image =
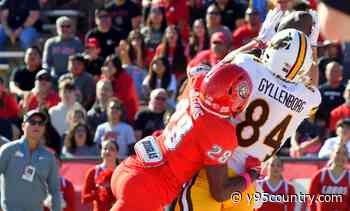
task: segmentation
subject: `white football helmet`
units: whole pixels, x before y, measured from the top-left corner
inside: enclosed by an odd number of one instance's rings
[[[312,54],[311,43],[308,37],[302,32],[295,29],[285,29],[275,34],[272,39],[262,56],[262,60],[269,69],[274,73],[280,76],[285,79],[292,81],[296,81],[302,79],[309,70],[312,64],[313,59]]]

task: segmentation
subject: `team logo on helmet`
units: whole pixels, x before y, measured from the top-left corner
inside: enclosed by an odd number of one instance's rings
[[[243,99],[249,98],[248,97],[250,92],[248,84],[245,82],[241,82],[238,86],[238,96],[239,96]]]
[[[293,39],[291,33],[288,34],[288,35],[271,43],[271,46],[272,48],[277,50],[278,49],[283,48],[287,50],[289,50],[290,46],[291,46],[291,42]]]

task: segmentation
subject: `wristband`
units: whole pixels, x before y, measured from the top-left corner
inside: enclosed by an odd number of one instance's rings
[[[246,184],[246,188],[247,188],[251,185],[252,181],[250,175],[249,174],[245,172],[245,173],[240,174],[240,177],[241,175],[244,179]]]

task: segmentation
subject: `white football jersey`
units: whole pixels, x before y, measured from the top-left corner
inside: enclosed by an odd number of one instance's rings
[[[266,160],[277,151],[294,132],[302,121],[310,116],[311,112],[315,111],[321,102],[321,96],[318,89],[308,87],[301,83],[288,82],[277,77],[262,64],[256,57],[246,54],[239,54],[234,58],[233,63],[241,67],[247,71],[253,82],[253,92],[245,112],[241,113],[238,118],[233,121],[236,126],[236,130],[239,147],[236,150],[229,165],[233,168],[235,159],[241,164],[235,167],[242,167],[246,156],[250,155],[255,157],[262,161]],[[239,171],[244,170],[234,168]]]

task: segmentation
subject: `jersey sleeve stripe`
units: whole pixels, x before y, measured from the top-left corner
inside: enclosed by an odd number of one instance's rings
[[[306,55],[307,48],[306,41],[307,43],[305,35],[301,33],[299,33],[299,48],[298,55],[296,61],[287,75],[287,79],[290,80],[294,79],[297,74],[300,70],[304,62]],[[281,59],[283,59],[282,57]]]

